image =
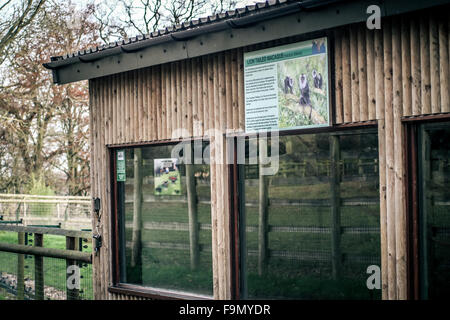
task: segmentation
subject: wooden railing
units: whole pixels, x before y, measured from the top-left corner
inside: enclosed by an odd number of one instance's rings
[[[83,242],[91,242],[92,232],[58,229],[60,228],[32,227],[5,225],[0,224],[0,231],[12,232],[17,233],[17,244],[11,243],[0,242],[0,252],[17,253],[17,285],[16,294],[18,300],[25,300],[25,256],[30,255],[34,256],[34,289],[35,287],[34,299],[39,300],[45,300],[44,292],[45,274],[43,258],[53,258],[62,259],[66,261],[66,268],[62,269],[67,278],[71,275],[67,274],[67,267],[81,263],[92,264],[92,252],[83,252],[80,250],[83,246]],[[51,235],[64,236],[66,240],[66,249],[47,248],[43,247],[45,235]],[[66,296],[68,300],[78,300],[80,297],[79,289],[67,287]],[[30,246],[25,244],[26,235],[34,234],[34,245]]]

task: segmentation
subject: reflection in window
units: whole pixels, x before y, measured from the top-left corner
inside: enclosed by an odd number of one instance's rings
[[[376,132],[366,130],[361,132],[280,136],[280,160],[277,174],[270,176],[261,176],[259,165],[247,164],[240,167],[241,200],[240,225],[241,263],[241,290],[244,298],[257,299],[261,298],[302,299],[380,299],[382,290],[369,290],[366,283],[369,276],[366,269],[372,265],[380,266],[380,238],[378,144]]]
[[[209,164],[181,164],[181,158],[172,158],[171,153],[175,145],[134,148],[125,149],[126,181],[117,183],[118,191],[118,201],[120,252],[120,282],[198,294],[212,295],[211,221]]]
[[[421,285],[422,299],[450,299],[450,172],[450,129],[448,124],[423,125],[420,130],[419,152],[420,176],[420,196],[421,207],[419,219],[420,223],[420,255]]]

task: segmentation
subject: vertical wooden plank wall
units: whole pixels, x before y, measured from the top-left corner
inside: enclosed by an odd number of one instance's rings
[[[222,164],[211,165],[211,201],[213,273],[214,296],[217,300],[230,298],[230,255],[228,185],[228,172],[225,164],[226,144],[222,133],[228,130],[244,131],[243,53],[270,45],[264,44],[219,53],[96,79],[90,80],[91,171],[92,196],[102,199],[102,221],[100,229],[104,240],[100,254],[94,258],[94,279],[94,294],[97,299],[126,299],[126,295],[109,294],[107,288],[112,281],[111,273],[112,267],[110,243],[110,186],[108,145],[208,136],[212,139],[211,158],[222,159]],[[340,28],[334,32],[335,70],[335,124],[342,124],[377,120],[379,125],[380,205],[383,299],[406,299],[406,215],[404,186],[405,180],[402,117],[450,112],[449,63],[449,13],[420,14],[422,15],[382,20],[382,30],[368,30],[364,24]],[[273,46],[296,41],[292,38],[272,42]],[[96,228],[95,216],[92,229]]]
[[[336,75],[335,79],[336,115],[336,123],[341,124],[369,120],[378,120],[380,180],[380,211],[383,299],[407,299],[407,241],[405,195],[405,160],[402,118],[407,117],[450,112],[449,59],[449,13],[421,12],[419,16],[410,15],[382,20],[382,30],[368,30],[364,24],[345,27],[335,31],[335,57]]]
[[[215,298],[222,299],[231,297],[230,285],[230,242],[228,228],[229,221],[228,186],[228,172],[225,160],[225,142],[223,134],[226,130],[238,131],[243,129],[243,68],[242,50],[237,49],[215,55],[211,55],[96,79],[90,80],[90,95],[92,170],[91,181],[93,197],[99,197],[102,201],[101,231],[103,238],[103,246],[99,255],[94,257],[94,279],[101,279],[94,283],[95,298],[102,299],[125,298],[125,294],[120,296],[108,293],[108,285],[112,283],[111,272],[112,268],[110,240],[110,186],[108,145],[122,144],[207,136],[211,139],[211,157],[222,160],[217,164],[211,165],[211,209],[213,249],[213,281]],[[97,227],[94,216],[93,231]]]

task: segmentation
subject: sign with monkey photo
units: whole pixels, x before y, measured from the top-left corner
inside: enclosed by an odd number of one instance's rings
[[[287,45],[252,52],[244,53],[245,129],[248,132],[296,129],[325,126],[329,126],[329,94],[328,71],[328,53],[327,38],[320,38]]]

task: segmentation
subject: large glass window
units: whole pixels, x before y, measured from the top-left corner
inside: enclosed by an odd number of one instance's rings
[[[421,299],[450,299],[450,180],[450,123],[422,125],[419,128],[419,144],[418,148],[419,160],[419,194],[420,210],[419,219],[420,259]]]
[[[247,160],[239,169],[240,193],[240,275],[241,297],[254,299],[380,299],[382,290],[376,287],[380,280],[380,227],[379,198],[378,145],[376,130],[371,130],[284,136],[279,137],[279,168],[275,175],[261,175],[262,164],[251,164],[250,145],[257,141],[249,139],[246,146]],[[374,278],[367,283],[371,274]]]
[[[210,177],[209,166],[204,162],[200,164],[189,164],[181,163],[186,149],[173,153],[175,147],[179,149],[179,145],[159,145],[115,150],[116,163],[118,235],[118,244],[120,283],[124,283],[212,296],[211,214],[210,205]],[[209,159],[209,155],[205,152],[204,157]]]

